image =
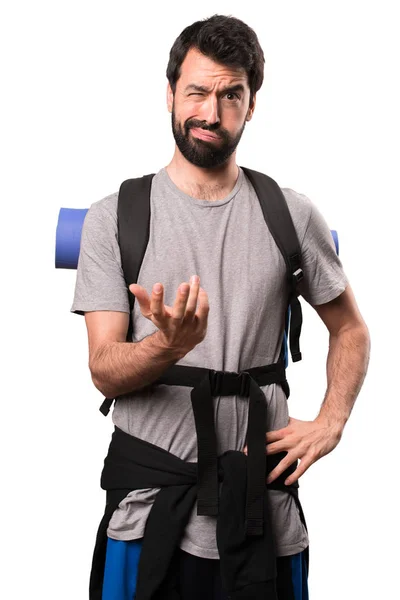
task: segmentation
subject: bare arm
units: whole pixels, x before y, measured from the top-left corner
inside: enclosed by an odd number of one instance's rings
[[[199,286],[199,279],[195,278],[190,287],[186,282],[179,287],[173,308],[163,305],[163,287],[158,294],[154,285],[151,299],[140,285],[129,286],[140,304],[142,315],[152,321],[159,329],[151,335],[136,343],[125,342],[129,323],[129,314],[111,311],[97,311],[85,313],[89,344],[89,366],[94,385],[107,397],[111,398],[140,389],[156,380],[169,366],[173,365],[205,338],[208,313],[208,296]],[[199,310],[195,310],[199,296]]]
[[[351,287],[347,286],[346,290],[334,300],[322,305],[313,306],[330,332],[329,350],[327,360],[327,389],[324,400],[317,418],[312,421],[304,421],[289,417],[289,425],[279,430],[266,433],[267,454],[275,454],[286,450],[286,455],[268,476],[267,483],[272,482],[284,472],[295,460],[301,459],[296,469],[284,482],[289,485],[296,481],[314,462],[332,451],[340,441],[343,431],[366,374],[369,360],[370,340],[368,329],[359,311]]]
[[[182,353],[163,345],[159,330],[138,343],[129,343],[125,341],[130,317],[127,313],[106,311],[85,312],[89,343],[89,366],[94,385],[108,398],[113,398],[120,395],[140,389],[152,383],[170,366],[182,358]]]
[[[327,390],[317,420],[323,420],[330,426],[336,427],[342,431],[349,417],[366,375],[369,361],[370,349],[370,336],[366,325],[358,309],[351,287],[347,286],[346,290],[336,299],[326,304],[313,307],[325,324],[330,333],[327,363]]]

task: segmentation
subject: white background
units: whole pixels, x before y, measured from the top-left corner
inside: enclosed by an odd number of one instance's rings
[[[371,333],[372,349],[369,373],[338,448],[312,466],[300,480],[300,493],[310,532],[310,600],[399,598],[398,579],[399,500],[393,490],[398,487],[398,325],[399,277],[398,264],[399,66],[397,3],[388,1],[272,2],[203,1],[195,4],[115,1],[11,2],[1,15],[2,91],[1,95],[2,289],[2,391],[1,438],[2,478],[1,563],[0,596],[6,599],[85,600],[96,530],[104,509],[105,494],[100,488],[100,474],[112,430],[111,418],[105,419],[97,409],[103,398],[90,381],[84,318],[70,313],[77,271],[54,269],[56,224],[60,207],[83,208],[115,191],[124,179],[158,171],[170,161],[174,146],[165,98],[168,55],[174,41],[186,25],[217,13],[239,17],[255,29],[266,56],[265,75],[253,120],[248,124],[237,153],[238,164],[266,172],[281,184],[305,194],[317,204],[331,228],[339,231],[341,259]],[[314,311],[303,300],[304,322],[302,345],[304,360],[288,369],[291,386],[290,415],[302,419],[315,418],[324,394],[328,334]]]

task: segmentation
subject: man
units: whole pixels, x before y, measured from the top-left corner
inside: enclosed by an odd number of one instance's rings
[[[137,282],[128,286],[135,298],[132,343],[126,343],[129,320],[128,292],[121,266],[117,234],[117,193],[92,204],[84,223],[72,312],[85,315],[89,342],[89,364],[94,384],[107,398],[117,398],[112,421],[122,432],[161,448],[189,464],[197,461],[197,439],[189,386],[154,384],[173,364],[239,373],[253,367],[277,363],[281,351],[287,303],[284,261],[264,221],[256,192],[235,159],[237,145],[255,110],[256,94],[263,82],[264,56],[254,31],[237,18],[216,15],[185,28],[172,47],[167,72],[167,103],[176,145],[172,161],[154,176],[151,191],[151,216],[149,240]],[[327,364],[328,388],[318,416],[311,422],[289,418],[286,392],[278,383],[262,386],[268,414],[265,425],[267,455],[285,454],[267,478],[270,485],[300,458],[298,465],[284,483],[289,486],[297,481],[310,465],[337,446],[366,373],[369,353],[369,335],[336,252],[329,229],[320,213],[307,197],[285,187],[285,196],[301,247],[304,277],[300,285],[301,294],[315,309],[331,333]],[[162,585],[158,598],[203,599],[227,600],[226,580],[221,576],[215,517],[197,513],[195,502]],[[148,486],[130,491],[118,505],[107,524],[107,555],[101,594],[104,600],[127,600],[135,595],[137,564],[146,525],[160,487]],[[304,558],[309,544],[306,527],[293,497],[280,488],[267,490],[277,565],[276,589],[278,599],[307,598],[308,561]],[[213,401],[218,457],[230,450],[247,453],[248,396],[214,396]],[[301,586],[294,590],[294,585],[303,577]]]

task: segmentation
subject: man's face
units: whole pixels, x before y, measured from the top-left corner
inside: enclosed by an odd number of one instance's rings
[[[182,155],[191,163],[202,168],[214,168],[224,164],[236,149],[245,127],[246,121],[251,119],[254,106],[249,109],[250,90],[247,81],[247,76],[244,70],[227,67],[213,61],[194,49],[190,49],[181,66],[181,75],[176,85],[175,96],[168,85],[168,106],[172,114],[172,128],[175,141]]]

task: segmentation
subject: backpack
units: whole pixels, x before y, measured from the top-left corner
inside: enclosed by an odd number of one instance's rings
[[[301,361],[300,336],[302,324],[302,313],[299,298],[298,285],[304,276],[301,266],[301,252],[297,236],[284,195],[278,184],[271,177],[257,171],[241,167],[255,189],[267,225],[285,261],[289,293],[288,297],[283,340],[280,358],[284,360],[285,368],[288,364],[288,344],[290,349],[293,362]],[[123,181],[119,189],[117,214],[118,226],[118,234],[123,272],[127,287],[137,281],[149,238],[150,212],[150,194],[154,173]],[[77,268],[82,226],[88,209],[75,209],[61,208],[57,225],[55,263],[56,268]],[[135,298],[129,291],[130,318],[126,341],[132,342],[132,314]],[[339,250],[337,231],[331,231],[338,254]]]

